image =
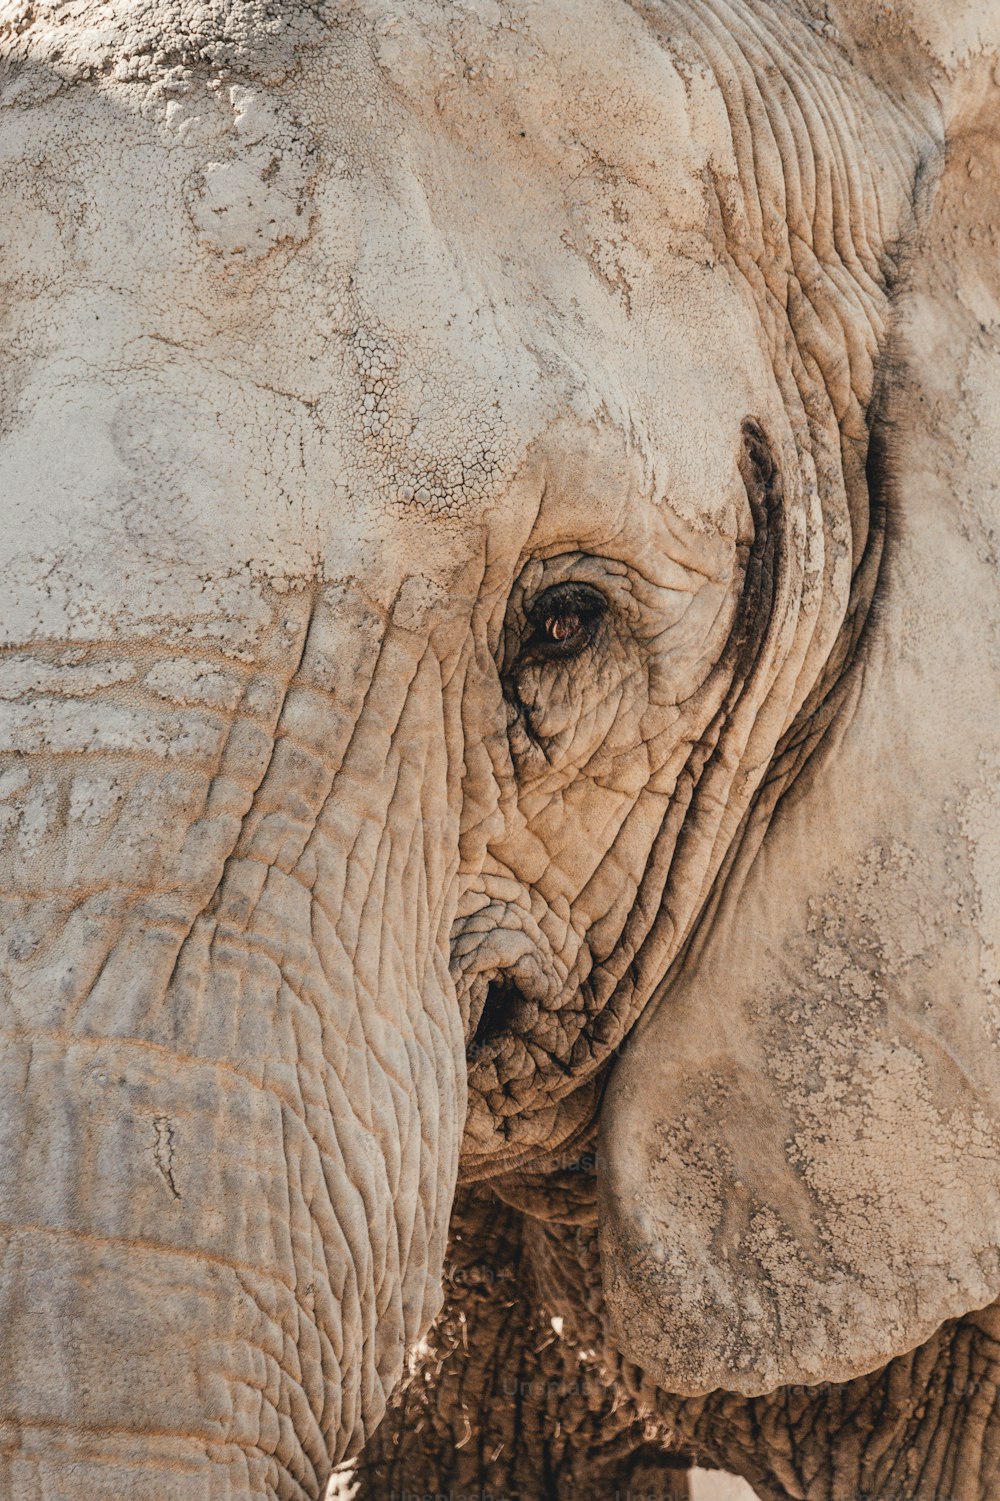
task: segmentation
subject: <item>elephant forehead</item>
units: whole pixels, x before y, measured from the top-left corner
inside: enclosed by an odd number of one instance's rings
[[[488,0],[445,7],[431,0],[360,0],[359,8],[369,20],[372,52],[384,77],[415,113],[437,118],[451,133],[482,146],[503,136],[579,180],[600,177],[629,201],[630,218],[640,211],[644,194],[674,242],[686,231],[706,229],[705,173],[735,174],[736,166],[728,115],[722,92],[701,54],[679,27],[665,39],[662,24],[640,0],[556,0],[498,5]]]
[[[691,221],[693,199],[652,197],[633,160],[589,165],[586,93],[559,114],[558,67],[535,89],[516,86],[532,72],[531,34],[498,56],[496,85],[488,96],[457,83],[439,106],[419,66],[420,42],[440,82],[482,35],[483,8],[462,9],[453,35],[445,35],[442,7],[412,8],[327,32],[279,85],[219,69],[70,89],[41,61],[25,64],[18,87],[27,105],[48,96],[46,112],[14,109],[6,134],[14,360],[5,374],[6,396],[18,412],[0,459],[7,488],[24,506],[21,538],[73,536],[75,569],[94,568],[96,594],[107,588],[109,516],[128,517],[124,547],[158,599],[188,587],[176,565],[195,563],[198,580],[315,578],[370,571],[375,546],[389,591],[418,559],[444,585],[482,548],[481,530],[502,510],[504,534],[516,551],[537,514],[537,493],[513,480],[541,449],[547,484],[565,451],[579,505],[605,504],[611,532],[639,489],[709,523],[730,498],[735,428],[769,385],[751,308]],[[685,123],[671,158],[659,115],[646,123],[680,184],[695,180]],[[20,555],[9,573],[29,595],[32,569]],[[550,46],[569,47],[558,6]],[[591,490],[578,479],[593,451]],[[52,572],[48,555],[33,570],[42,581]],[[523,93],[524,123],[509,113]],[[574,67],[598,67],[588,51]]]

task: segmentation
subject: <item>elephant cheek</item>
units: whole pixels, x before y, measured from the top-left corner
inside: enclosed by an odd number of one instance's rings
[[[267,750],[254,770],[245,760],[249,723],[205,713],[222,746],[169,769],[116,751],[116,794],[89,800],[89,858],[65,815],[108,770],[92,748],[53,762],[45,742],[26,758],[25,794],[45,813],[47,834],[30,859],[9,840],[3,870],[6,967],[0,1093],[1,1326],[0,1421],[16,1433],[19,1470],[9,1494],[146,1495],[162,1497],[322,1495],[332,1463],[362,1444],[404,1368],[405,1353],[435,1315],[464,1109],[463,1037],[447,964],[455,869],[444,851],[459,842],[452,826],[440,672],[417,637],[379,638],[352,619],[353,658],[340,645],[351,608],[344,601],[303,625],[302,660],[292,677],[276,674]],[[370,689],[380,709],[377,723],[361,710]],[[72,724],[74,706],[66,693],[59,722]]]

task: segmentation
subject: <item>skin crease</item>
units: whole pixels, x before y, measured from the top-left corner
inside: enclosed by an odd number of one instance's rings
[[[634,1102],[660,1087],[668,1124],[689,1108],[696,1047],[651,1011],[643,1053],[622,1044],[668,973],[687,974],[745,842],[745,822],[814,733],[844,682],[873,591],[867,426],[901,258],[927,220],[926,177],[965,96],[952,77],[985,40],[964,11],[949,42],[887,22],[884,76],[866,73],[833,20],[793,9],[575,4],[499,9],[369,3],[340,6],[41,10],[4,20],[5,363],[0,478],[15,514],[4,531],[2,707],[4,989],[2,1494],[183,1497],[321,1496],[332,1464],[363,1447],[441,1304],[449,1220],[458,1177],[546,1221],[575,1196],[558,1172],[601,1123],[604,1176],[582,1199],[586,1269],[601,1267],[610,1341],[597,1409],[615,1429],[617,1361],[648,1367],[630,1430],[670,1441],[670,1415],[648,1389],[764,1391],[802,1376],[782,1325],[743,1345],[708,1337],[700,1270],[678,1307],[664,1274],[674,1226],[700,1268],[698,1153],[662,1184],[665,1142]],[[968,1214],[952,1241],[957,1275],[940,1259],[888,1326],[819,1325],[805,1378],[849,1382],[995,1293],[990,1223]],[[546,622],[568,585],[603,602],[579,654],[546,655],[534,633]],[[955,1058],[950,1109],[990,1077],[961,1029],[928,1052]],[[526,1339],[554,1297],[535,1230],[524,1266]],[[804,1174],[838,1255],[840,1184],[812,1157]],[[961,813],[985,870],[995,821],[987,789]],[[766,1268],[775,1307],[808,1306],[808,1284]],[[957,1204],[988,1199],[987,1169],[958,1177]],[[981,1464],[965,1489],[886,1492],[986,1497],[992,1472]],[[770,1460],[717,1445],[710,1454],[764,1477]],[[543,1487],[541,1431],[525,1442],[530,1484]],[[775,1192],[798,1233],[804,1212],[795,1186]],[[992,1161],[989,1127],[971,1139],[970,1159]],[[793,1046],[785,1086],[808,1093]],[[889,904],[876,911],[888,942],[901,919]],[[965,866],[948,878],[972,902]]]

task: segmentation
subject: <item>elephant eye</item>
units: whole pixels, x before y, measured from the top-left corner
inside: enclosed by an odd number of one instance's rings
[[[536,658],[566,658],[578,655],[593,641],[599,625],[608,608],[607,599],[596,589],[583,583],[567,582],[557,584],[542,592],[531,604],[527,611],[529,631],[524,647]]]

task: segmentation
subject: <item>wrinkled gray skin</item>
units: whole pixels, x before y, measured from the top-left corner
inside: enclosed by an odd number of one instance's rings
[[[0,10],[4,366],[0,390],[2,962],[0,1494],[15,1501],[177,1501],[322,1496],[332,1464],[363,1449],[408,1367],[413,1381],[364,1458],[370,1494],[449,1478],[543,1496],[676,1484],[662,1457],[670,1443],[743,1470],[770,1496],[982,1499],[997,1495],[995,1316],[1000,1277],[998,383],[996,7],[602,0],[294,3],[9,4]],[[495,1376],[515,1350],[520,1369],[587,1370],[586,1421],[524,1417]],[[454,1244],[472,1265],[517,1266],[516,1298],[477,1300],[478,1344],[446,1237],[460,1179]],[[456,1421],[472,1412],[481,1433],[497,1422],[513,1470],[482,1444],[451,1470]],[[449,1351],[468,1388],[423,1379],[432,1350]]]

